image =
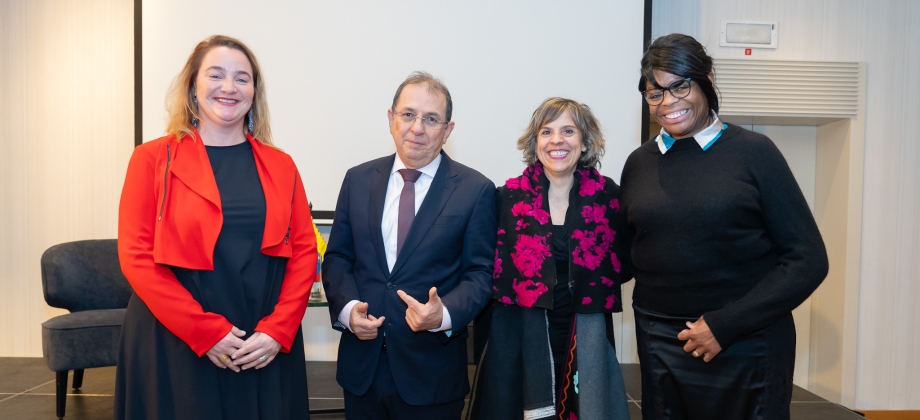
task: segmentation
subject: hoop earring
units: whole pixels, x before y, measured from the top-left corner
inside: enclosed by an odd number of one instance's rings
[[[253,116],[252,118],[253,111],[251,107],[248,114],[248,121],[249,119],[248,126],[249,132],[254,135],[254,131]]]
[[[192,125],[197,128],[198,124],[198,120],[193,114],[191,121]],[[198,105],[197,97],[196,95],[193,99],[196,109],[197,111]]]

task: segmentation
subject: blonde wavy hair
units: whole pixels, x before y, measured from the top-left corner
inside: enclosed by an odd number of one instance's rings
[[[554,121],[566,112],[571,116],[581,136],[582,145],[587,149],[580,157],[579,164],[588,168],[599,169],[601,165],[600,160],[605,152],[605,141],[599,124],[588,106],[567,98],[553,97],[545,100],[534,112],[530,122],[524,133],[517,141],[517,148],[523,151],[525,165],[531,166],[535,164],[538,159],[536,150],[537,146],[537,136],[541,128],[546,124]]]
[[[247,57],[253,70],[254,92],[252,108],[253,137],[261,143],[274,148],[270,126],[270,118],[266,95],[265,85],[260,67],[252,51],[240,41],[231,37],[220,35],[214,35],[200,42],[194,49],[182,70],[173,81],[168,92],[166,100],[166,107],[168,114],[166,133],[180,140],[187,135],[191,137],[194,127],[192,123],[193,118],[200,121],[201,117],[194,101],[195,94],[194,87],[203,59],[210,50],[217,47],[226,47],[240,51]],[[248,130],[248,125],[244,123],[244,132]]]

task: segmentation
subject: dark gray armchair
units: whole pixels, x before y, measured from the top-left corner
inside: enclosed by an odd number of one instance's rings
[[[62,418],[65,413],[68,372],[73,369],[73,389],[79,389],[82,385],[84,369],[97,367],[112,366],[116,364],[120,334],[125,312],[132,290],[121,270],[118,259],[116,239],[106,240],[88,240],[65,243],[53,246],[44,252],[41,259],[42,282],[45,300],[50,306],[67,309],[72,313],[50,319],[42,324],[43,355],[50,369],[56,372],[57,417]]]

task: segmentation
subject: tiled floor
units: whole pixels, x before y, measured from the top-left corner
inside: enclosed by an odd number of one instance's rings
[[[42,358],[0,358],[0,420],[55,419],[54,373],[49,371]],[[79,390],[70,390],[67,400],[66,420],[113,419],[114,368],[99,368],[85,371],[83,387]],[[307,369],[311,409],[337,408],[342,406],[342,391],[335,382],[335,364],[331,362],[307,362]],[[793,396],[791,411],[793,420],[858,420],[862,417],[844,408],[823,399],[796,386]],[[640,408],[640,382],[638,365],[627,365],[622,367],[630,404],[631,420],[641,419]],[[324,414],[312,416],[318,420],[345,419],[343,414]]]

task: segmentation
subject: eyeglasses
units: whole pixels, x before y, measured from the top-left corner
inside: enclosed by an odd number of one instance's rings
[[[665,91],[668,91],[674,98],[679,99],[685,98],[690,94],[691,88],[691,78],[685,78],[672,83],[666,88],[662,89],[658,88],[654,89],[648,89],[642,92],[643,97],[649,105],[658,105],[663,102],[665,95]]]
[[[420,119],[424,127],[429,128],[438,128],[442,127],[448,123],[434,116],[418,116],[411,112],[402,112],[397,114],[397,116],[401,122],[408,124],[414,124],[415,120]]]

